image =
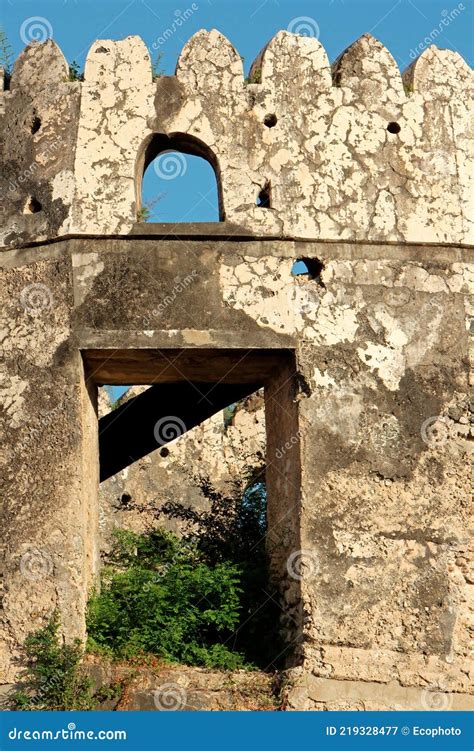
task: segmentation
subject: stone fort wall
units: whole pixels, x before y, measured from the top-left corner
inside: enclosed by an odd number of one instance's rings
[[[10,683],[18,673],[19,643],[58,607],[66,637],[84,634],[84,606],[99,569],[97,387],[105,383],[154,383],[159,354],[179,350],[189,356],[187,377],[244,382],[257,356],[272,354],[274,364],[264,372],[270,555],[280,589],[292,682],[290,708],[430,708],[439,698],[447,708],[467,708],[471,689],[472,568],[469,503],[471,498],[473,265],[472,260],[472,73],[456,53],[430,47],[402,77],[389,52],[372,37],[363,36],[330,67],[319,42],[282,32],[271,40],[244,81],[240,56],[219,32],[199,32],[185,45],[174,76],[152,80],[149,56],[140,39],[94,42],[87,59],[84,82],[67,82],[67,64],[54,42],[30,45],[15,63],[9,90],[1,94],[2,228],[2,446],[0,682]],[[144,166],[168,147],[204,156],[214,167],[219,185],[221,224],[174,228],[136,223]],[[182,265],[194,275],[176,302],[156,316],[157,302],[169,296]],[[290,272],[296,259],[306,258],[313,273],[295,278]],[[269,208],[255,205],[262,188],[269,194]]]

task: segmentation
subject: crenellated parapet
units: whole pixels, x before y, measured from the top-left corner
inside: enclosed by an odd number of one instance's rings
[[[148,51],[140,37],[129,37],[121,41],[97,40],[88,53],[83,82],[68,81],[68,65],[54,41],[30,44],[16,61],[9,90],[3,93],[0,126],[4,246],[74,234],[130,234],[141,203],[141,180],[148,161],[166,147],[204,155],[216,169],[221,203],[221,218],[250,233],[329,240],[472,243],[473,74],[459,54],[430,46],[403,75],[385,46],[366,33],[330,65],[320,41],[280,31],[257,56],[245,81],[241,58],[228,40],[217,31],[199,31],[189,41],[181,52],[174,76],[153,78]],[[256,205],[262,188],[269,197],[268,206]]]
[[[331,65],[319,41],[281,31],[262,49],[245,80],[241,56],[216,30],[198,32],[184,47],[173,76],[153,76],[149,54],[141,38],[95,41],[87,56],[83,80],[74,80],[64,56],[53,41],[28,46],[16,62],[8,88],[0,94],[1,285],[0,466],[0,685],[16,681],[25,638],[58,611],[66,640],[85,636],[87,600],[100,574],[99,481],[108,477],[114,484],[114,506],[129,515],[127,496],[145,499],[156,522],[162,502],[202,500],[194,479],[199,471],[199,455],[183,447],[183,461],[192,478],[187,486],[162,471],[154,484],[146,461],[153,452],[160,467],[176,468],[182,434],[225,405],[264,387],[267,542],[270,575],[279,589],[282,638],[287,642],[289,709],[471,709],[468,663],[471,646],[469,512],[474,405],[469,390],[474,381],[472,271],[472,72],[456,53],[431,47],[402,76],[390,53],[370,35],[363,35]],[[206,158],[216,173],[222,226],[139,225],[142,177],[152,160],[169,149]],[[152,385],[151,389],[97,422],[98,385]],[[231,433],[220,417],[200,440],[222,464],[212,446],[227,445]],[[110,475],[139,461],[124,494]],[[295,261],[304,261],[307,273],[295,274]],[[249,462],[241,450],[247,484]]]

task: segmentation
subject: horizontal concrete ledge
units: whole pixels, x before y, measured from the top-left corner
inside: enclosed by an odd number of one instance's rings
[[[124,252],[136,247],[148,250],[150,245],[161,253],[168,248],[175,250],[181,244],[184,259],[191,243],[193,253],[202,249],[211,250],[213,246],[216,253],[239,252],[238,245],[242,245],[242,255],[258,257],[269,256],[284,258],[318,258],[324,260],[398,260],[426,264],[474,263],[474,246],[381,242],[337,241],[266,237],[219,236],[173,235],[160,236],[153,234],[140,235],[101,236],[89,235],[73,235],[15,248],[0,248],[0,267],[7,268],[35,262],[40,259],[61,258],[65,253],[102,252]]]
[[[369,682],[323,678],[308,673],[298,677],[288,693],[289,708],[297,710],[306,708],[307,704],[319,703],[329,705],[347,705],[354,709],[360,708],[370,710],[376,709],[424,711],[440,707],[455,711],[465,711],[474,709],[474,697],[467,694],[446,692],[432,687],[405,687],[395,681],[386,684],[375,682]]]
[[[79,328],[75,334],[80,350],[107,349],[112,350],[135,349],[146,350],[195,349],[200,350],[208,348],[212,345],[212,349],[231,350],[264,349],[268,350],[291,349],[296,348],[296,337],[285,334],[280,334],[267,329],[251,331],[224,329],[212,329],[198,330],[194,329],[164,330],[159,328],[142,331],[127,329],[107,330],[99,329]]]
[[[146,237],[150,236],[163,238],[176,236],[183,237],[224,237],[228,240],[237,239],[247,239],[251,240],[263,237],[273,239],[286,239],[279,235],[266,235],[262,236],[257,233],[253,233],[243,226],[229,222],[204,222],[182,223],[169,222],[165,223],[140,222],[134,224],[130,234],[135,236]]]

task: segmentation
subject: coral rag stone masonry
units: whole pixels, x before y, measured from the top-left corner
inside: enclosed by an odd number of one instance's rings
[[[266,46],[244,82],[241,58],[216,30],[199,32],[184,46],[174,76],[152,79],[149,55],[140,38],[95,41],[88,54],[84,82],[68,82],[65,58],[53,41],[30,44],[15,63],[9,90],[0,93],[2,322],[1,428],[2,446],[0,683],[12,682],[18,673],[19,644],[58,608],[66,638],[84,635],[85,602],[98,574],[100,534],[107,532],[107,502],[99,508],[97,387],[105,384],[166,384],[187,381],[264,389],[265,413],[256,439],[265,427],[270,566],[281,593],[283,633],[288,642],[287,708],[294,709],[427,709],[472,707],[472,558],[471,527],[473,419],[473,332],[472,72],[457,53],[430,47],[402,76],[389,52],[369,34],[360,38],[331,67],[319,41],[280,31]],[[143,171],[153,158],[168,148],[205,157],[212,164],[218,181],[221,223],[172,226],[137,224]],[[168,477],[169,463],[197,459],[195,436],[175,441],[156,469],[158,483]],[[103,497],[139,487],[144,458],[104,484]],[[193,430],[209,446],[227,447],[215,419]],[[292,276],[296,259],[306,260],[309,274]]]

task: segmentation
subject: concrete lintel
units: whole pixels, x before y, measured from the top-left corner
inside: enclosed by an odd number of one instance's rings
[[[270,350],[293,349],[296,345],[295,337],[266,330],[251,332],[235,329],[185,330],[177,330],[153,329],[142,331],[120,329],[113,331],[97,330],[82,328],[76,332],[76,338],[79,348],[84,351],[91,350],[151,350],[188,349],[205,350],[210,348],[222,350],[229,349],[261,349]]]
[[[175,383],[185,380],[212,383],[237,384],[264,384],[276,371],[282,362],[291,358],[290,350],[275,350],[229,349],[190,349],[106,350],[102,349],[83,351],[88,380],[101,384],[117,385]]]

